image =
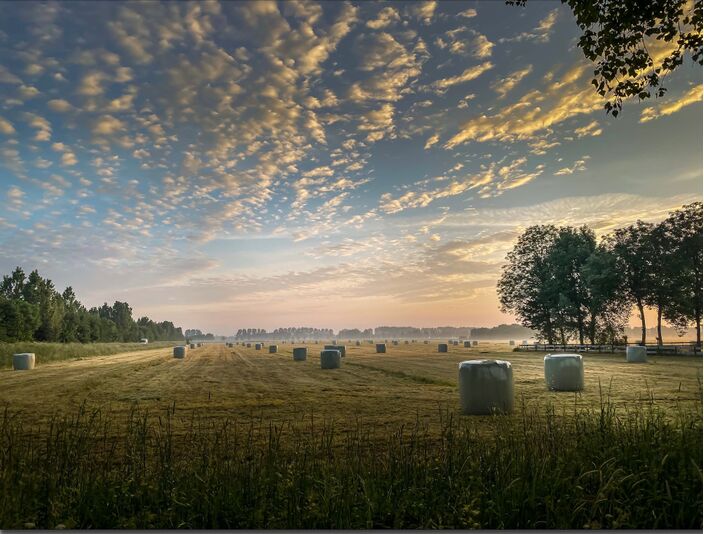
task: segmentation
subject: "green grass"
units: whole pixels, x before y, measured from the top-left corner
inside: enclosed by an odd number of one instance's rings
[[[371,426],[360,420],[341,433],[333,423],[312,418],[305,426],[254,419],[247,422],[221,421],[172,408],[165,412],[149,414],[135,408],[114,439],[116,421],[109,413],[82,408],[75,416],[52,420],[45,426],[26,428],[20,414],[5,411],[0,423],[0,528],[174,528],[585,528],[702,528],[702,415],[700,410],[659,410],[654,404],[623,413],[604,400],[599,408],[560,414],[547,405],[537,412],[519,406],[518,417],[491,417],[491,432],[478,432],[477,417],[457,417],[439,410],[440,433],[432,432],[423,421],[393,429]],[[181,417],[189,421],[184,434],[173,431]]]
[[[146,344],[136,343],[64,343],[18,342],[16,343],[0,343],[0,368],[12,368],[12,354],[27,352],[35,353],[38,365],[49,362],[96,356],[102,356],[140,350],[145,350],[173,346],[177,342],[155,342]]]

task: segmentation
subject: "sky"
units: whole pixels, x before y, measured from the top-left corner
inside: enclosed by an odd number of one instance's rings
[[[525,8],[486,1],[454,2],[122,2],[0,2],[0,198],[0,270],[8,274],[16,265],[51,278],[60,290],[70,284],[87,307],[118,300],[130,302],[135,314],[226,335],[240,329],[295,326],[368,328],[381,325],[446,326],[489,326],[515,320],[499,311],[495,284],[507,252],[525,227],[535,224],[589,224],[599,236],[638,219],[659,221],[672,209],[702,198],[702,69],[690,61],[667,77],[665,98],[626,103],[619,118],[608,117],[590,82],[593,68],[576,45],[580,32],[567,5],[531,0]],[[661,58],[666,50],[653,46],[650,52]]]

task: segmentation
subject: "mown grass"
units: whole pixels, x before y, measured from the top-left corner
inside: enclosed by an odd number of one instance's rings
[[[177,342],[155,342],[146,344],[136,343],[64,343],[19,342],[15,343],[0,343],[0,368],[12,368],[12,354],[26,352],[35,353],[38,365],[49,362],[96,356],[104,356],[127,352],[173,346]]]
[[[415,424],[394,429],[370,426],[359,420],[343,433],[333,423],[313,419],[304,427],[287,423],[216,421],[203,415],[182,414],[174,405],[164,413],[149,414],[135,407],[119,440],[113,438],[111,413],[83,408],[76,414],[30,430],[22,425],[22,414],[5,411],[0,423],[0,528],[7,528],[194,528],[632,528],[702,528],[702,413],[696,409],[662,412],[654,404],[622,413],[604,400],[599,408],[559,415],[547,405],[540,412],[521,407],[516,417],[491,417],[492,433],[477,431],[477,417],[459,417],[439,410],[440,432],[434,432],[419,418]],[[176,419],[191,417],[185,435],[174,432]]]

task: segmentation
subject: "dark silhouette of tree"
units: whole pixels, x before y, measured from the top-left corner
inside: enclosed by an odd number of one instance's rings
[[[641,2],[632,0],[561,0],[571,8],[582,34],[578,43],[586,58],[595,64],[593,83],[598,94],[606,99],[605,109],[615,117],[620,113],[624,99],[633,98],[646,99],[652,96],[661,97],[667,92],[663,82],[664,77],[681,65],[688,54],[694,62],[702,66],[702,0],[658,0]],[[506,4],[524,6],[527,0],[508,0]]]

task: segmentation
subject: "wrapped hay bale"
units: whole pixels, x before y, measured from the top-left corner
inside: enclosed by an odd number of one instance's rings
[[[513,374],[510,362],[501,360],[470,360],[459,363],[459,384],[460,402],[462,413],[468,415],[487,415],[495,413],[511,413],[513,409]]]
[[[408,345],[409,343],[409,341],[407,340],[403,342],[405,343],[404,344]]]
[[[355,345],[357,346],[361,346],[361,342],[360,341],[356,341]]]
[[[36,359],[35,357],[35,353],[18,353],[13,355],[13,370],[31,370],[35,368]]]
[[[175,346],[173,349],[173,357],[175,358],[182,359],[186,357],[187,351],[187,347],[185,346]]]
[[[448,351],[448,344],[442,343],[440,344],[438,344],[438,352],[441,353],[447,353]]]
[[[471,341],[464,341],[463,345],[465,349],[466,348],[471,348]]]
[[[260,343],[256,343],[254,348],[256,349],[254,350],[261,350],[262,348],[262,344]]]
[[[298,347],[293,349],[293,360],[296,361],[305,361],[307,358],[307,348],[305,347]]]
[[[626,356],[626,361],[630,363],[647,363],[647,349],[645,346],[635,345],[631,345],[627,347]]]
[[[479,345],[478,344],[478,341],[474,340],[476,341],[472,341],[472,345],[475,346]]]
[[[189,343],[189,347],[190,349],[194,349],[196,348],[196,344],[195,343],[191,343],[190,345]]]
[[[324,348],[326,350],[336,350],[340,352],[342,358],[346,356],[346,346],[342,345],[339,345],[333,344],[331,345],[325,345]]]
[[[269,352],[270,354],[274,354],[278,352],[278,346],[276,345],[270,345],[269,348]]]
[[[386,344],[384,343],[380,343],[376,344],[376,353],[386,353]]]
[[[452,344],[453,346],[457,346],[459,345],[459,341],[457,340],[453,340]]]
[[[511,346],[515,346],[515,341],[513,340],[509,340],[509,345]]]
[[[549,354],[544,357],[544,371],[547,388],[556,391],[581,391],[584,387],[584,374],[583,359],[581,355],[577,354]]]
[[[341,364],[341,354],[339,350],[327,349],[320,352],[320,359],[321,369],[329,369],[340,368]]]
[[[252,344],[251,346],[251,343],[246,343],[246,347],[249,348],[251,348]]]
[[[429,344],[429,341],[428,340],[424,340],[423,344],[424,343],[425,344]]]
[[[397,346],[399,344],[398,340],[393,340],[392,344],[395,346]]]

